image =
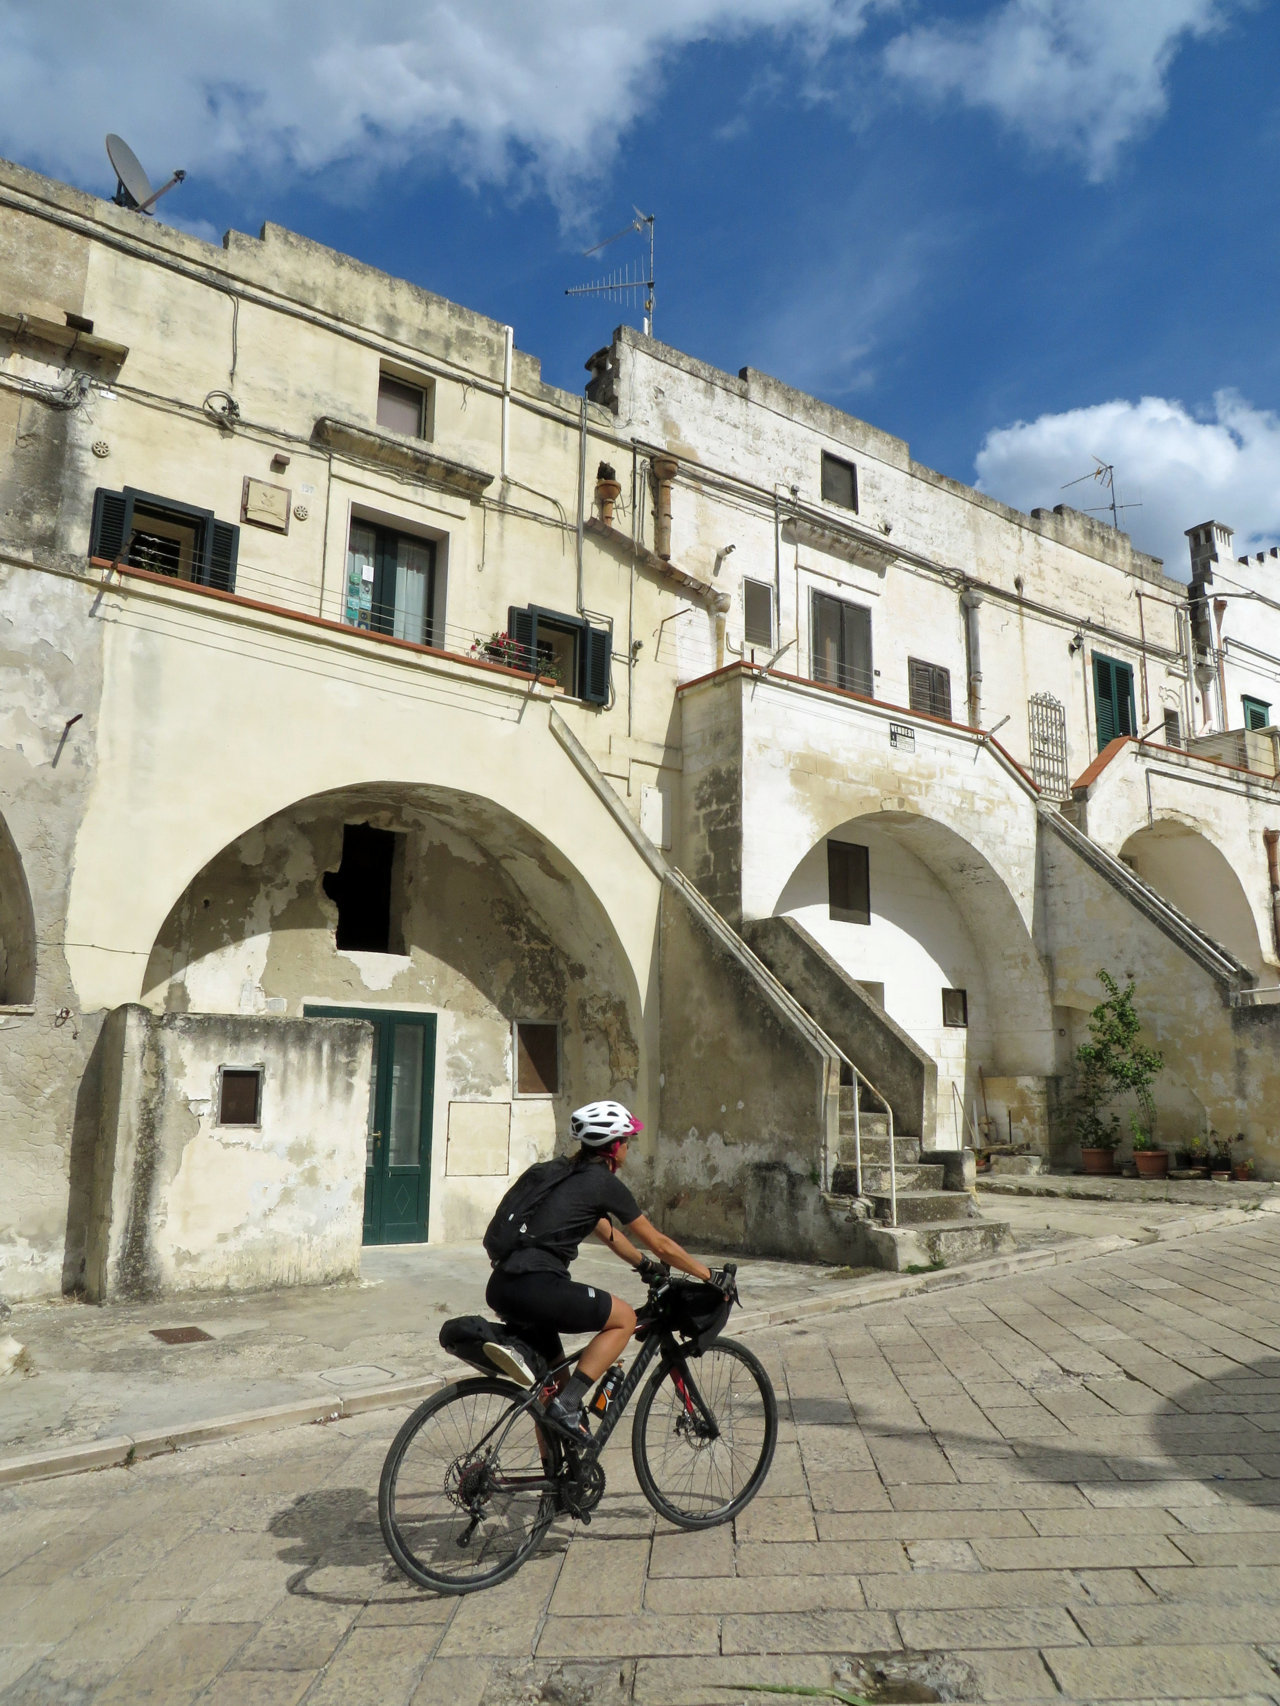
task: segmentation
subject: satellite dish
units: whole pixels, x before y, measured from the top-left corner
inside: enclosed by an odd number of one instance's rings
[[[117,205],[151,215],[155,202],[170,189],[185,179],[186,173],[182,170],[175,171],[169,181],[157,190],[153,190],[146,173],[132,150],[121,137],[113,133],[106,136],[106,148],[109,159],[117,177],[117,187],[113,200]]]

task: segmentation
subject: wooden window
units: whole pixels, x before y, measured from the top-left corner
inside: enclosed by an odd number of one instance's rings
[[[560,1085],[559,1026],[553,1023],[518,1021],[516,1025],[516,1092],[520,1095],[537,1095],[558,1094]]]
[[[224,1066],[220,1070],[217,1124],[224,1125],[257,1126],[260,1122],[262,1072],[261,1068],[233,1068]]]
[[[869,868],[869,852],[866,846],[828,840],[827,849],[829,901],[829,915],[831,919],[865,925],[870,925]]]
[[[815,591],[812,596],[811,627],[811,669],[813,679],[868,696],[874,693],[871,635],[871,611],[867,608]]]
[[[911,709],[951,720],[951,691],[949,669],[909,657],[908,662],[909,705]]]
[[[1179,710],[1166,708],[1163,713],[1163,743],[1167,746],[1173,748],[1181,748],[1183,744]]]
[[[356,519],[352,521],[349,536],[345,620],[349,625],[427,645],[438,644],[436,542]]]
[[[566,693],[591,704],[604,705],[609,702],[613,629],[595,627],[580,618],[536,607],[509,607],[507,632],[515,655],[502,658],[518,668],[534,669],[553,676]]]
[[[1110,741],[1120,736],[1133,736],[1136,731],[1133,686],[1133,668],[1127,664],[1094,652],[1092,656],[1098,752],[1102,751]]]
[[[172,578],[234,592],[240,527],[217,519],[211,511],[128,487],[119,492],[100,488],[95,494],[91,525],[89,555],[145,569]]]
[[[344,824],[342,858],[338,870],[325,873],[322,880],[323,891],[338,907],[334,946],[341,950],[399,954],[404,952],[402,921],[404,835],[363,824]]]
[[[822,454],[821,477],[821,492],[824,501],[858,512],[857,470],[854,464],[825,452]]]
[[[377,405],[377,424],[389,431],[411,437],[421,438],[426,436],[427,407],[427,393],[425,389],[384,372],[380,374]]]
[[[770,584],[752,579],[744,579],[742,589],[745,645],[762,647],[771,651],[774,645],[773,588]]]
[[[947,1028],[967,1028],[967,992],[962,989],[943,988],[942,993],[942,1007],[943,1025]]]
[[[1270,704],[1250,696],[1242,696],[1242,704],[1245,730],[1265,729],[1271,725]]]

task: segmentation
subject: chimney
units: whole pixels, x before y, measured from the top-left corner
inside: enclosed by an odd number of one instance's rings
[[[1213,564],[1230,564],[1233,560],[1233,529],[1215,521],[1208,521],[1186,530],[1190,548],[1192,582],[1205,587],[1213,582]]]

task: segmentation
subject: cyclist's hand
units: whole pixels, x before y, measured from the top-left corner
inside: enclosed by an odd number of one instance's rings
[[[711,1271],[710,1283],[725,1294],[726,1298],[735,1303],[739,1301],[736,1283],[736,1269],[733,1273],[723,1268]]]
[[[663,1264],[649,1257],[644,1257],[636,1270],[644,1283],[651,1286],[658,1284],[669,1277],[669,1269]]]

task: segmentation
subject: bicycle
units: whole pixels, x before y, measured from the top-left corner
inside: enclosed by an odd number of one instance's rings
[[[641,1490],[654,1510],[678,1527],[697,1531],[730,1521],[755,1497],[770,1468],[777,1441],[777,1401],[768,1375],[751,1350],[719,1335],[737,1298],[733,1266],[727,1266],[725,1289],[660,1276],[650,1284],[648,1300],[638,1313],[639,1353],[615,1393],[589,1446],[578,1447],[546,1425],[540,1407],[575,1358],[557,1364],[529,1391],[496,1374],[452,1383],[426,1401],[403,1423],[387,1455],[379,1488],[379,1516],[385,1542],[398,1567],[413,1581],[447,1595],[477,1591],[508,1579],[535,1552],[558,1514],[588,1523],[607,1486],[599,1457],[651,1365],[658,1364],[635,1409],[631,1454]]]

